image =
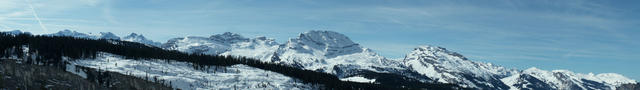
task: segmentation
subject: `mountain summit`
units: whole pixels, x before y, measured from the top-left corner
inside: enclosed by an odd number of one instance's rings
[[[342,34],[336,32],[330,31],[311,31],[300,34],[297,38],[290,39],[285,45],[285,47],[294,50],[298,52],[311,54],[317,56],[324,56],[328,58],[333,58],[342,55],[346,55],[361,52],[363,51],[362,47],[352,41],[346,36]]]
[[[162,44],[158,42],[155,42],[144,37],[143,35],[135,33],[132,33],[130,34],[129,35],[122,38],[123,41],[126,41],[137,42],[149,45],[155,46],[159,46]]]

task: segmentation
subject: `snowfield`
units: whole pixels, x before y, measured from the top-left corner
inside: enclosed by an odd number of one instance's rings
[[[367,83],[371,83],[375,82],[376,79],[370,79],[358,76],[353,76],[355,77],[351,77],[340,79],[343,81],[350,81],[354,82]]]
[[[172,87],[187,90],[198,90],[209,89],[224,90],[241,89],[245,90],[250,89],[265,89],[288,90],[313,89],[312,85],[300,83],[300,81],[275,72],[268,71],[244,65],[235,65],[228,67],[218,67],[218,70],[214,67],[208,68],[210,69],[200,70],[194,69],[190,63],[182,62],[166,62],[166,60],[142,60],[124,59],[119,56],[107,53],[100,53],[96,59],[80,60],[70,61],[71,65],[76,65],[103,70],[120,73],[133,76],[145,78],[150,81],[159,81],[163,80],[166,84],[170,84]],[[76,72],[69,66],[67,71],[73,72],[81,76],[87,77],[81,72]]]

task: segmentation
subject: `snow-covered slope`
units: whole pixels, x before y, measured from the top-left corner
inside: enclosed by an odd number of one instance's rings
[[[225,33],[213,35],[209,37],[188,36],[188,37],[170,39],[160,47],[171,50],[176,50],[185,52],[190,53],[207,54],[214,55],[240,55],[249,57],[256,58],[263,60],[266,58],[268,59],[277,49],[278,45],[274,40],[264,37],[259,37],[252,39],[246,38],[239,35],[228,32]]]
[[[234,89],[249,90],[257,90],[268,89],[272,90],[313,89],[315,88],[311,85],[298,82],[294,79],[275,72],[267,71],[243,65],[236,65],[228,67],[211,67],[210,69],[202,70],[195,70],[190,63],[180,62],[166,62],[166,60],[139,60],[125,59],[119,56],[107,53],[101,53],[96,59],[84,60],[75,60],[70,63],[70,65],[77,65],[125,74],[143,78],[148,77],[147,80],[152,81],[163,81],[166,83],[170,83],[172,87],[184,90],[206,89],[213,90],[230,90]],[[73,72],[76,70],[67,70],[82,76],[83,72]]]
[[[624,84],[633,84],[637,81],[625,77],[621,75],[612,73],[605,73],[595,75],[591,73],[587,74],[574,73],[567,70],[558,70],[548,71],[532,68],[522,71],[510,69],[505,69],[504,67],[494,66],[491,64],[474,62],[469,60],[460,54],[453,52],[441,47],[431,46],[420,46],[405,57],[404,61],[404,65],[409,69],[424,75],[439,82],[459,84],[468,87],[490,89],[510,89],[557,90],[576,90],[613,89]]]
[[[403,62],[406,67],[411,70],[419,73],[437,81],[443,83],[449,83],[460,84],[465,87],[472,87],[500,89],[508,89],[509,87],[502,83],[501,84],[500,78],[507,76],[516,71],[507,69],[500,67],[491,65],[493,64],[477,63],[469,60],[465,57],[460,54],[446,50],[445,48],[433,46],[420,46],[406,56]]]

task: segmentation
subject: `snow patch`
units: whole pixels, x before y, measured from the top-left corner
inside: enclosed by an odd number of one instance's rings
[[[370,79],[358,76],[353,76],[355,77],[350,77],[341,79],[339,80],[346,81],[358,82],[363,83],[371,83],[375,82],[376,79]]]

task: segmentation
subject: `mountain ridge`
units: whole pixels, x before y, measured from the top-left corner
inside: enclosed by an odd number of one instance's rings
[[[576,74],[567,70],[555,70],[549,71],[532,68],[524,70],[515,70],[489,64],[472,61],[456,52],[450,51],[438,46],[419,46],[399,61],[388,59],[367,48],[362,47],[352,41],[344,35],[331,31],[310,31],[302,33],[296,38],[289,39],[286,43],[279,44],[272,39],[264,37],[246,38],[238,34],[227,32],[206,37],[189,36],[187,37],[170,39],[167,43],[162,44],[161,48],[191,53],[218,55],[231,55],[244,56],[259,59],[265,62],[270,62],[286,64],[309,70],[331,73],[341,78],[359,78],[355,76],[363,76],[367,79],[376,79],[374,78],[366,78],[366,72],[370,71],[378,73],[392,73],[414,78],[427,82],[450,83],[459,84],[466,87],[475,88],[498,89],[599,89],[614,89],[624,84],[638,84],[635,80],[630,79],[618,74],[611,73],[597,74]],[[532,83],[541,84],[541,87],[527,86]],[[604,79],[600,77],[612,77],[615,79]],[[85,36],[81,34],[76,34],[79,36]]]

